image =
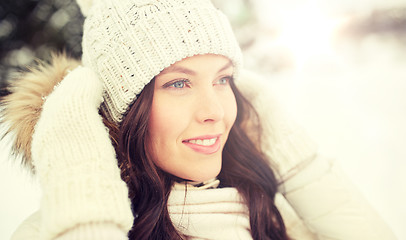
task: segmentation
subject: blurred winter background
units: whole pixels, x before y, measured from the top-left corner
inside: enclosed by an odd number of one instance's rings
[[[246,67],[256,71],[268,78],[283,105],[319,144],[321,153],[337,159],[349,176],[392,228],[399,239],[406,239],[406,175],[406,48],[406,2],[402,0],[287,0],[283,1],[269,0],[214,0],[215,4],[227,14],[231,20],[244,52]],[[52,50],[65,50],[73,56],[79,58],[81,54],[81,39],[83,18],[73,0],[1,0],[0,11],[0,79],[1,95],[7,94],[6,82],[27,65],[33,63],[36,58],[48,60]],[[0,144],[0,239],[8,239],[20,222],[39,207],[40,190],[35,179],[19,167],[9,155],[9,144],[3,140]]]

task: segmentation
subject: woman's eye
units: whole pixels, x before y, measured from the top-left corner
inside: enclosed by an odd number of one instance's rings
[[[182,80],[178,80],[170,82],[164,85],[165,88],[172,88],[181,89],[189,86],[189,81],[184,79]]]
[[[233,77],[229,76],[227,77],[223,77],[219,79],[216,83],[216,84],[221,85],[228,85],[230,81],[232,78]]]
[[[185,82],[183,81],[178,81],[172,84],[172,86],[176,88],[183,88],[185,86]]]

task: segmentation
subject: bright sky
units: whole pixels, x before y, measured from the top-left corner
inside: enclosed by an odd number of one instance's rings
[[[362,0],[358,1],[346,0],[290,0],[286,1],[266,0],[257,0],[257,10],[259,18],[263,25],[268,25],[274,28],[278,29],[278,31],[275,43],[283,48],[288,49],[293,56],[298,67],[302,67],[303,63],[312,58],[322,55],[329,55],[334,54],[332,47],[332,38],[337,29],[348,21],[350,17],[366,15],[376,8],[392,8],[406,5],[404,1],[400,0]]]

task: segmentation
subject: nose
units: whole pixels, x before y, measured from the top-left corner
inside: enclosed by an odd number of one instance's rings
[[[198,96],[196,107],[196,116],[198,121],[202,123],[212,123],[220,121],[224,117],[225,111],[225,110],[222,104],[220,96],[218,95],[214,89],[207,89],[203,91]]]

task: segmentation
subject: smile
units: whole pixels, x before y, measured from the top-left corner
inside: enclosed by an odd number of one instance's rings
[[[214,138],[210,139],[199,139],[187,140],[187,142],[194,144],[205,146],[210,146],[214,144],[217,140],[217,138]]]
[[[204,154],[211,154],[215,153],[220,150],[221,145],[220,136],[219,134],[218,136],[214,136],[200,137],[192,139],[184,140],[182,143],[193,150],[193,151]]]

